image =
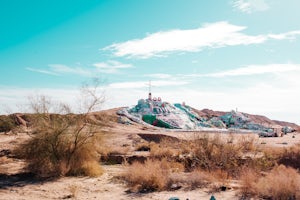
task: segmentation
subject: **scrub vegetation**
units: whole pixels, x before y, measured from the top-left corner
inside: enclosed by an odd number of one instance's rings
[[[81,94],[82,100],[85,110],[82,114],[75,115],[71,113],[70,107],[64,104],[54,105],[48,97],[42,95],[30,99],[30,105],[33,112],[32,117],[31,133],[32,137],[16,149],[16,154],[27,161],[27,167],[29,171],[41,177],[53,177],[69,175],[78,175],[97,176],[102,174],[102,169],[98,161],[100,156],[98,151],[102,140],[102,134],[99,128],[99,124],[91,123],[91,112],[105,101],[102,93],[98,95],[98,82],[94,81],[92,86],[87,84],[82,87]],[[52,114],[50,109],[54,107],[59,107],[61,112],[65,115]]]
[[[221,191],[230,188],[232,180],[238,181],[240,185],[239,194],[240,198],[251,198],[255,197],[259,198],[276,199],[300,199],[300,180],[299,167],[300,145],[287,148],[270,147],[264,148],[260,145],[254,137],[245,136],[238,139],[233,139],[225,140],[218,136],[211,136],[208,133],[190,140],[181,140],[177,142],[165,140],[156,143],[152,142],[137,144],[137,146],[150,151],[150,158],[145,162],[137,162],[127,166],[127,171],[122,177],[128,185],[132,192],[146,192],[177,189],[182,187],[192,189],[207,187],[212,191]],[[182,166],[176,168],[171,166]]]

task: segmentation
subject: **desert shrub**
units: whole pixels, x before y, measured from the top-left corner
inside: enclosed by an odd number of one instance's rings
[[[99,145],[101,144],[99,126],[89,122],[89,116],[92,111],[104,102],[104,96],[98,96],[97,88],[99,83],[95,79],[92,87],[85,83],[81,89],[82,105],[81,114],[71,114],[71,108],[63,103],[53,105],[49,98],[44,95],[31,97],[29,104],[33,112],[31,116],[31,121],[32,137],[16,149],[16,154],[27,161],[27,166],[30,171],[42,177],[51,177],[69,175],[83,175],[94,176],[101,175],[102,169],[98,163],[99,157],[97,150]],[[51,113],[54,107],[64,114]]]
[[[251,197],[251,196],[255,195],[255,184],[256,184],[259,177],[259,175],[256,171],[251,168],[245,168],[241,171],[240,176],[241,185],[240,192],[243,198]]]
[[[169,163],[165,160],[152,160],[148,159],[145,163],[141,163],[137,162],[129,166],[126,172],[123,177],[125,181],[126,181],[132,192],[142,192],[161,191],[167,189],[170,179],[171,167]]]
[[[189,183],[190,188],[193,189],[200,188],[208,185],[212,180],[211,174],[208,173],[200,170],[196,170],[192,172],[191,173],[187,180]]]
[[[168,187],[169,189],[173,189],[175,185],[176,186],[184,187],[186,189],[191,189],[191,190],[199,188],[205,188],[209,189],[209,191],[213,192],[217,192],[222,190],[222,188],[226,190],[229,186],[230,180],[228,177],[228,173],[225,171],[220,170],[216,170],[212,172],[205,171],[200,169],[195,170],[191,172],[180,173],[174,173],[170,174],[169,186]]]
[[[75,127],[70,127],[69,123],[65,124],[60,122],[60,128],[57,124],[52,126],[52,128],[48,127],[37,134],[16,149],[17,154],[22,158],[26,159],[28,163],[28,169],[39,176],[52,176],[75,175],[83,175],[94,176],[102,174],[101,166],[97,163],[99,156],[97,153],[97,147],[99,140],[98,134],[91,134],[87,128]]]
[[[239,138],[237,142],[237,143],[243,152],[253,152],[257,151],[257,146],[258,142],[257,137],[254,136],[256,135],[245,135],[241,137],[239,137]]]
[[[164,141],[158,144],[153,142],[150,143],[150,156],[154,158],[171,158],[177,155],[178,155],[178,151],[172,147],[171,146],[172,142],[171,144]]]
[[[230,172],[230,174],[234,174],[236,169],[240,165],[240,161],[242,157],[242,147],[239,146],[233,143],[227,143],[223,141],[218,137],[209,137],[208,134],[194,140],[183,142],[183,152],[191,156],[186,157],[185,162],[187,170],[192,170],[198,168],[209,171],[210,172],[218,169]]]
[[[280,165],[281,164],[283,165],[292,167],[299,170],[300,168],[300,144],[298,144],[291,147],[286,148],[272,147],[266,147],[262,150],[263,156],[260,157],[255,159],[256,165],[260,167],[261,169],[265,171],[270,170],[276,165]]]
[[[174,173],[170,175],[169,188],[171,188],[173,184],[174,185],[178,185],[183,186],[186,188],[191,189],[202,188],[207,186],[211,183],[213,179],[210,173],[200,170],[196,170],[189,173]]]
[[[253,180],[243,181],[243,188],[248,188],[243,190],[243,194],[250,194],[254,195],[255,194],[260,197],[264,198],[273,199],[291,199],[291,200],[300,198],[300,176],[298,172],[292,168],[286,167],[283,165],[279,165],[281,166],[276,167],[269,173],[265,176],[258,179],[255,177],[249,177]],[[257,180],[255,184],[250,182]],[[253,174],[249,176],[254,176]]]
[[[292,167],[299,170],[300,168],[300,144],[294,146],[283,150],[282,154],[279,156],[278,163],[281,164]]]
[[[0,118],[0,132],[8,132],[12,130],[12,129],[16,127],[16,125],[12,117],[10,116],[1,115]]]

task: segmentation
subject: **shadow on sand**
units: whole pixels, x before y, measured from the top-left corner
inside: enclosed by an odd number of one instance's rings
[[[38,178],[32,173],[26,172],[22,172],[24,173],[12,174],[8,174],[10,175],[4,174],[0,174],[0,189],[6,189],[12,187],[21,187],[32,184],[39,184],[53,180],[53,178],[49,179],[50,178]]]

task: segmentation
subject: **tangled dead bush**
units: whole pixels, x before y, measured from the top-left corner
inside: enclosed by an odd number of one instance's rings
[[[97,152],[98,146],[101,141],[101,133],[95,131],[79,117],[71,119],[55,117],[47,120],[44,119],[39,122],[41,124],[36,125],[35,134],[28,141],[21,145],[16,150],[17,154],[22,158],[26,159],[28,163],[28,169],[32,172],[42,177],[49,176],[78,175],[98,176],[102,173],[101,166],[97,163],[99,156]]]
[[[97,96],[97,83],[95,83],[94,89],[86,85],[82,88],[82,95],[84,98],[84,104],[86,107],[86,112],[78,115],[70,114],[61,115],[57,114],[51,114],[50,109],[52,105],[50,100],[44,96],[39,96],[33,99],[30,103],[34,113],[32,116],[32,138],[17,148],[16,153],[20,157],[26,159],[28,169],[39,176],[44,177],[51,177],[69,175],[78,175],[97,176],[102,174],[102,169],[98,162],[100,156],[99,156],[97,151],[98,147],[101,143],[101,133],[98,126],[89,122],[89,114],[94,108],[103,103],[104,100],[102,96]],[[66,113],[70,113],[70,108],[65,105],[58,106],[63,109]]]

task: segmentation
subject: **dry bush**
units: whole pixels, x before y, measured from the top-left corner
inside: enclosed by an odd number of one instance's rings
[[[219,170],[223,173],[227,174],[229,178],[230,177],[237,178],[240,173],[242,168],[246,167],[250,167],[256,170],[264,170],[264,171],[272,169],[275,166],[277,157],[273,157],[273,154],[263,153],[260,151],[256,136],[246,135],[239,137],[235,138],[231,135],[226,139],[221,138],[219,134],[213,135],[205,134],[203,135],[197,136],[194,140],[184,141],[181,142],[181,161],[185,163],[186,169],[188,171],[192,171],[195,169],[200,169],[205,170],[211,172]]]
[[[71,108],[64,104],[52,104],[51,100],[45,96],[41,96],[31,97],[29,103],[31,108],[34,113],[32,116],[32,126],[33,134],[31,138],[16,149],[16,153],[22,158],[26,159],[29,170],[39,176],[46,177],[51,177],[69,175],[80,175],[97,176],[102,174],[102,169],[98,162],[100,156],[97,151],[98,147],[101,143],[100,137],[99,126],[89,123],[89,115],[92,111],[103,103],[104,97],[98,95],[97,89],[99,81],[95,80],[91,88],[87,83],[81,89],[82,104],[85,112],[77,115],[65,113],[71,113]],[[50,113],[54,108],[58,108],[62,114],[54,114]]]
[[[142,192],[161,191],[167,189],[168,184],[169,180],[170,170],[170,166],[166,160],[159,161],[157,160],[148,160],[144,163],[137,163],[139,162],[134,163],[128,167],[127,171],[124,175],[123,177],[125,181],[126,181],[132,192]]]
[[[194,170],[190,175],[189,179],[186,180],[188,180],[190,184],[190,188],[192,189],[199,188],[203,187],[209,184],[212,180],[211,174],[208,173],[200,170]]]
[[[293,200],[298,199],[300,198],[300,176],[298,172],[294,169],[292,168],[286,167],[283,165],[279,165],[281,166],[276,167],[269,173],[264,177],[259,178],[255,185],[250,183],[250,182],[246,185],[244,185],[244,189],[247,185],[248,189],[247,192],[249,192],[263,198],[274,199],[289,199]],[[255,181],[255,178],[252,180]],[[243,182],[246,183],[248,182]]]
[[[212,172],[218,171],[226,175],[221,182],[223,182],[230,177],[235,178],[239,177],[241,170],[246,167],[251,168],[256,171],[267,171],[273,168],[282,154],[282,150],[278,150],[277,148],[269,148],[262,151],[259,147],[257,137],[249,135],[245,135],[235,138],[231,135],[226,139],[221,138],[219,134],[205,134],[201,135],[196,135],[193,140],[183,140],[176,142],[163,141],[159,143],[150,143],[150,149],[151,157],[160,159],[165,158],[178,161],[184,164],[186,171],[193,171],[196,169]]]
[[[195,171],[188,173],[179,173],[171,174],[169,183],[169,187],[171,187],[173,185],[178,185],[186,187],[184,188],[193,189],[202,188],[207,186],[211,183],[212,179],[211,174],[207,172],[200,170],[195,170]]]
[[[176,149],[176,144],[173,142],[168,141],[170,140],[164,139],[159,143],[157,144],[158,143],[151,142],[150,145],[150,156],[154,158],[160,158],[158,159],[167,158],[171,158],[179,155],[180,150],[177,147]]]
[[[284,150],[280,156],[278,160],[278,163],[281,164],[292,167],[296,169],[300,170],[300,144],[298,144],[289,148],[285,149]]]
[[[214,171],[209,173],[210,175],[210,180],[217,183],[217,185],[224,186],[228,185],[230,179],[231,180],[232,178],[229,172],[221,169],[218,169]]]
[[[259,167],[259,169],[264,171],[271,170],[274,166],[282,164],[286,166],[289,166],[299,170],[300,168],[300,144],[294,146],[286,148],[274,147],[266,147],[262,149],[263,156],[260,157],[256,159],[255,160],[256,167]]]
[[[16,128],[18,126],[15,123],[15,122],[12,115],[6,116],[4,115],[0,115],[0,132],[4,132],[6,133]]]
[[[201,188],[206,187],[204,188],[209,188],[211,192],[215,192],[219,191],[223,188],[227,188],[229,186],[230,180],[227,172],[226,171],[218,170],[211,172],[206,171],[199,169],[194,170],[194,171],[186,173],[174,173],[170,175],[169,188],[172,189],[171,185],[177,185],[185,188],[186,189],[194,189]]]
[[[21,145],[16,149],[16,153],[22,158],[26,159],[28,164],[28,169],[32,172],[42,177],[72,175],[81,175],[94,176],[101,175],[102,171],[101,167],[97,161],[98,161],[99,156],[97,152],[97,147],[99,138],[95,135],[86,135],[88,132],[83,131],[79,134],[74,134],[74,132],[67,129],[61,132],[50,130],[39,133],[26,142]]]
[[[237,145],[239,145],[241,149],[244,153],[247,152],[256,152],[258,149],[258,141],[257,137],[254,136],[256,135],[250,135],[246,134],[248,135],[244,135],[238,138],[237,143]]]
[[[255,184],[256,184],[259,177],[259,175],[257,172],[250,168],[244,168],[240,174],[240,178],[241,184],[240,192],[243,198],[251,197],[251,196],[255,195],[255,188],[254,190]]]
[[[242,147],[233,143],[227,143],[217,136],[211,137],[208,135],[204,135],[200,137],[190,141],[184,142],[182,144],[183,153],[191,155],[185,158],[186,169],[190,170],[198,168],[211,172],[219,169],[224,171],[228,171],[231,175],[235,173],[241,159],[243,151],[242,152]]]

